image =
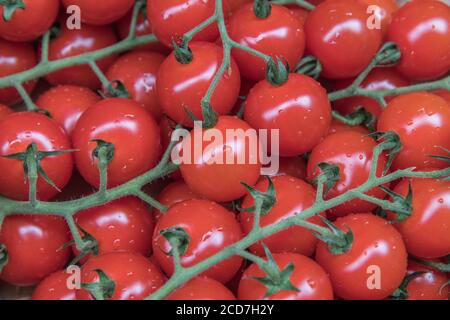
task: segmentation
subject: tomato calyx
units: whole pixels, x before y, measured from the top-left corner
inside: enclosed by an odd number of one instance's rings
[[[284,290],[294,291],[298,292],[299,290],[294,286],[290,280],[291,275],[295,268],[293,263],[290,263],[281,271],[274,259],[272,254],[267,246],[263,245],[264,249],[267,259],[267,261],[261,262],[258,263],[259,267],[266,273],[266,277],[253,277],[251,278],[261,283],[265,286],[267,290],[263,298],[267,298],[272,295]]]
[[[389,208],[389,210],[395,213],[397,218],[390,223],[395,223],[403,221],[408,218],[409,218],[412,213],[412,200],[413,198],[411,181],[408,187],[408,194],[404,197],[387,188],[383,186],[380,186],[380,189],[386,193],[393,199],[392,203],[394,206],[393,208]]]
[[[301,59],[301,60],[297,65],[294,71],[296,73],[303,74],[308,76],[317,80],[319,77],[322,71],[322,65],[318,59],[315,56],[309,55]]]
[[[411,281],[420,276],[423,274],[428,273],[425,271],[417,271],[405,276],[405,277],[400,285],[389,297],[390,300],[407,300],[409,296],[408,294],[407,287]]]
[[[89,292],[95,300],[103,300],[111,298],[114,294],[115,289],[116,285],[114,281],[113,281],[100,269],[92,270],[97,273],[99,277],[99,281],[92,283],[81,283],[81,287]]]
[[[173,41],[172,44],[173,46],[175,59],[180,63],[182,64],[186,64],[190,63],[193,59],[193,54],[186,41],[182,40],[180,41]]]
[[[387,173],[391,166],[393,161],[397,155],[401,152],[403,146],[401,142],[400,137],[396,132],[392,131],[387,132],[375,132],[370,134],[370,136],[373,136],[378,142],[382,142],[378,146],[384,151],[388,151],[388,157],[386,165],[383,171],[383,176]]]
[[[268,62],[267,61],[266,72],[266,80],[274,86],[280,86],[287,82],[289,77],[289,66],[279,58],[277,56],[276,59],[270,58]]]
[[[321,173],[312,180],[312,183],[316,186],[322,185],[325,184],[324,195],[326,195],[336,184],[340,179],[340,170],[338,166],[337,165],[323,162],[316,165],[320,169]]]
[[[9,257],[8,256],[8,252],[5,244],[0,243],[0,274],[2,270],[2,269],[7,265]]]
[[[264,215],[268,213],[276,203],[276,195],[274,186],[273,182],[271,178],[267,176],[268,182],[269,183],[268,188],[266,192],[262,192],[250,186],[243,182],[241,183],[248,191],[253,198],[255,203],[260,201],[261,205],[261,215]],[[239,211],[244,212],[255,212],[256,207],[255,205],[249,208],[239,208]]]
[[[253,6],[254,15],[260,19],[265,19],[271,14],[272,6],[269,0],[255,0]]]
[[[0,5],[4,7],[3,14],[3,20],[7,22],[11,20],[13,15],[16,10],[20,9],[22,10],[26,8],[25,4],[24,4],[23,0],[0,0]]]
[[[329,233],[322,234],[314,231],[314,235],[320,240],[324,242],[328,245],[328,251],[334,255],[338,255],[346,253],[351,249],[354,237],[351,229],[349,228],[347,232],[345,232],[336,227],[333,223],[324,217],[319,215],[319,217],[329,228]]]
[[[172,256],[177,255],[182,256],[186,252],[189,245],[190,239],[189,235],[183,228],[178,226],[173,227],[161,230],[160,234],[165,237],[170,244],[172,248],[169,252],[166,252],[167,255]]]
[[[381,66],[387,67],[395,65],[400,59],[401,57],[401,53],[397,45],[393,42],[386,42],[382,47],[377,54],[375,58],[376,65]]]
[[[411,260],[418,263],[419,264],[429,267],[438,271],[446,273],[450,272],[450,254],[443,259],[447,261],[446,263],[442,262],[438,262],[425,260],[414,257],[411,257]]]

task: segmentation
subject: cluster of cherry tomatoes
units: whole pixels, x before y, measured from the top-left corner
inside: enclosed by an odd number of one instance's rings
[[[252,0],[222,0],[228,37],[237,43],[285,62],[293,69],[307,53],[316,57],[323,68],[319,79],[291,72],[284,83],[275,85],[266,79],[266,61],[243,50],[232,48],[230,63],[211,97],[210,105],[218,115],[214,130],[279,129],[280,171],[272,180],[277,202],[259,218],[262,228],[302,212],[316,203],[316,189],[312,182],[320,174],[319,163],[338,165],[340,177],[324,198],[335,198],[368,181],[374,149],[378,143],[364,126],[349,126],[332,119],[332,109],[346,116],[362,106],[375,117],[377,132],[396,131],[403,146],[390,167],[391,171],[413,167],[422,171],[445,169],[450,145],[450,90],[416,92],[386,97],[387,106],[370,97],[349,97],[331,103],[326,92],[346,88],[367,67],[385,41],[396,42],[402,57],[395,66],[372,69],[360,86],[369,90],[388,90],[448,76],[450,68],[450,6],[439,0],[413,0],[401,7],[393,0],[342,0],[308,1],[317,6],[312,12],[295,5],[272,4],[266,17],[256,16]],[[35,190],[40,201],[68,201],[94,193],[101,183],[97,157],[92,156],[100,142],[114,145],[114,153],[108,164],[108,188],[115,188],[156,167],[177,123],[192,128],[191,114],[202,120],[202,101],[224,57],[217,22],[205,27],[189,41],[190,61],[181,61],[171,48],[182,36],[215,14],[215,0],[149,0],[137,17],[136,36],[154,33],[159,41],[95,61],[111,84],[122,84],[130,98],[112,97],[89,65],[76,65],[50,72],[40,82],[44,92],[33,94],[35,106],[48,112],[15,111],[12,107],[23,99],[15,87],[0,88],[0,196],[19,201],[29,201],[29,178],[20,159],[6,156],[24,154],[35,144],[39,155],[56,151],[70,151],[38,158],[39,176]],[[269,181],[261,176],[261,163],[214,164],[182,163],[179,170],[160,182],[163,188],[155,198],[169,210],[163,213],[131,195],[75,213],[74,218],[83,237],[95,240],[96,246],[80,260],[82,290],[68,286],[66,267],[71,258],[80,254],[63,216],[9,214],[2,223],[0,234],[1,251],[8,256],[0,275],[1,280],[20,286],[37,285],[32,299],[94,299],[86,284],[104,283],[105,277],[114,284],[108,299],[143,299],[159,289],[174,272],[174,260],[165,230],[182,227],[190,240],[180,255],[181,266],[190,267],[244,238],[253,229],[254,213],[238,208],[252,208],[255,201],[242,182],[262,192],[269,190]],[[292,288],[274,292],[268,299],[384,299],[394,295],[407,275],[422,270],[405,287],[408,299],[448,299],[447,274],[408,260],[410,256],[436,263],[446,263],[445,257],[450,254],[450,181],[442,179],[404,179],[385,186],[403,198],[412,190],[412,213],[400,222],[395,212],[377,215],[377,204],[359,199],[350,200],[322,213],[340,229],[353,232],[353,242],[348,252],[336,255],[308,229],[295,225],[252,244],[248,251],[267,260],[266,249],[281,271],[293,266],[288,280]],[[109,47],[128,37],[134,0],[23,0],[24,8],[16,8],[9,19],[0,19],[0,77],[9,76],[36,67],[42,48],[37,40],[54,25],[48,48],[49,62]],[[260,266],[237,255],[220,262],[172,292],[167,299],[264,299],[269,288],[260,279],[268,276]],[[67,27],[65,9],[72,5],[80,6],[82,24],[80,30]],[[238,157],[246,141],[224,141],[217,152]],[[376,4],[380,27],[370,28],[367,7]],[[390,199],[378,186],[365,194],[376,199]],[[383,153],[378,160],[378,177],[388,166],[388,155]],[[374,288],[367,284],[374,267],[380,275],[379,285]],[[37,86],[38,78],[22,84],[30,95]],[[313,224],[325,226],[319,215],[306,220]],[[6,16],[7,7],[1,4],[0,15]],[[242,117],[235,116],[245,100]]]

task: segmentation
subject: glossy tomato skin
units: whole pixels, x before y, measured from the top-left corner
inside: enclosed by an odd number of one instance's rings
[[[167,254],[171,248],[170,243],[160,234],[162,230],[180,225],[188,234],[190,238],[189,244],[187,250],[181,257],[181,262],[182,266],[187,267],[194,265],[213,255],[222,250],[226,247],[242,239],[242,232],[240,226],[233,213],[216,203],[205,200],[192,199],[174,205],[158,220],[153,237],[153,248],[154,256],[158,262],[163,271],[169,276],[173,274],[173,258]],[[212,278],[222,283],[226,283],[234,277],[241,265],[243,259],[238,256],[234,256],[217,264],[203,272],[202,275]]]
[[[323,162],[336,165],[339,167],[340,178],[334,187],[330,189],[325,198],[330,199],[334,198],[365,183],[369,176],[373,152],[376,143],[371,137],[353,130],[345,130],[328,136],[313,149],[308,164],[308,180],[313,181],[311,180],[321,172],[317,165]],[[328,212],[335,216],[343,216],[351,213],[366,212],[376,209],[376,205],[359,199],[354,199],[330,209]],[[387,158],[383,153],[378,160],[377,176],[381,176],[382,172],[386,166]],[[378,188],[373,188],[365,194],[381,199],[385,197],[385,192]]]
[[[0,155],[3,156],[24,152],[31,143],[36,143],[39,151],[71,150],[72,148],[70,140],[62,128],[53,120],[42,114],[31,112],[17,112],[9,115],[1,121],[0,140],[0,144],[1,148]],[[8,198],[18,200],[28,200],[29,194],[29,183],[24,173],[23,162],[19,160],[0,157],[0,193]],[[40,161],[40,165],[53,183],[61,190],[68,182],[72,174],[73,164],[73,157],[71,153],[66,153],[59,155],[45,158]],[[37,198],[40,200],[48,200],[59,192],[49,184],[39,175],[37,183]]]
[[[431,179],[404,179],[396,185],[394,191],[399,194],[406,196],[408,192],[408,186],[411,181],[413,196],[412,205],[413,209],[411,215],[403,221],[393,224],[402,235],[407,249],[410,254],[417,257],[426,258],[438,258],[450,254],[450,219],[449,215],[450,205],[450,182]],[[397,216],[393,213],[389,213],[389,219],[394,220]]]
[[[178,180],[180,181],[175,181],[167,185],[158,195],[156,199],[162,204],[168,207],[170,207],[175,204],[181,202],[192,199],[200,199],[201,197],[191,190],[187,184],[182,180]],[[157,221],[164,213],[163,213],[155,208],[154,211],[155,220]]]
[[[137,252],[147,257],[151,252],[151,244],[154,224],[151,210],[140,200],[134,197],[125,197],[108,203],[102,206],[96,207],[78,212],[74,217],[77,225],[94,237],[98,243],[99,254],[117,251]],[[75,255],[80,254],[74,245],[72,246]]]
[[[246,4],[233,14],[228,24],[228,31],[230,38],[242,45],[247,46],[270,56],[279,58],[286,61],[290,66],[294,67],[300,60],[303,55],[305,46],[305,36],[301,22],[297,19],[288,8],[273,4],[270,15],[264,19],[258,18],[254,13],[253,4]],[[266,69],[266,62],[260,58],[252,55],[240,49],[232,49],[232,55],[236,61],[243,77],[247,78],[254,81],[265,79]]]
[[[319,242],[316,253],[316,260],[330,276],[335,294],[342,299],[353,300],[377,300],[386,298],[400,285],[406,273],[407,261],[407,253],[401,236],[393,226],[383,219],[369,213],[361,213],[339,218],[335,221],[335,225],[346,233],[351,228],[354,237],[351,249],[346,253],[336,255],[329,252],[327,244]],[[379,283],[373,279],[379,276]]]
[[[205,95],[215,75],[222,64],[223,54],[223,49],[213,43],[201,42],[192,42],[189,45],[193,55],[193,60],[185,65],[176,60],[174,53],[170,54],[163,63],[160,68],[157,77],[157,90],[159,102],[164,111],[170,118],[183,125],[192,127],[193,123],[186,111],[187,107],[198,119],[203,119],[201,108],[201,101]],[[232,109],[239,95],[240,83],[240,74],[237,65],[231,58],[230,67],[221,78],[211,98],[211,104],[214,110],[221,115],[228,114]]]
[[[0,243],[4,244],[8,253],[8,261],[1,273],[0,278],[5,281],[14,285],[23,286],[35,285],[48,275],[58,270],[62,269],[70,257],[70,248],[61,248],[70,240],[68,227],[63,219],[59,217],[38,215],[29,216],[21,215],[12,215],[5,218],[0,235]]]
[[[325,89],[317,82],[313,79],[304,75],[292,73],[284,84],[280,86],[274,86],[266,80],[262,80],[253,87],[248,96],[245,105],[244,119],[255,129],[265,129],[269,130],[279,129],[279,154],[286,157],[299,155],[309,151],[325,136],[328,131],[331,121],[331,107]]]
[[[13,111],[13,110],[6,105],[2,104],[0,104],[0,120],[1,120],[5,117],[14,112]]]
[[[165,280],[164,276],[157,267],[147,258],[137,253],[125,252],[112,252],[94,257],[87,261],[81,269],[81,283],[91,283],[99,281],[99,276],[94,270],[101,269],[115,284],[115,290],[110,300],[142,300],[155,291],[164,284]],[[83,289],[76,291],[77,300],[92,300],[90,293]]]
[[[448,300],[450,292],[447,282],[449,280],[446,274],[426,266],[410,261],[408,264],[408,274],[415,272],[421,271],[425,273],[414,278],[408,285],[406,289],[408,296],[408,300]]]
[[[221,283],[213,279],[205,277],[199,277],[195,278],[184,284],[171,293],[165,300],[237,300],[233,294],[230,290]]]
[[[31,41],[36,39],[48,30],[56,19],[59,8],[59,0],[23,0],[24,9],[16,9],[9,21],[5,21],[4,19],[0,19],[0,37],[10,41],[21,42]],[[4,11],[4,7],[0,5],[0,16],[3,17]]]
[[[397,43],[401,52],[401,58],[397,66],[398,71],[409,79],[417,81],[423,81],[437,78],[446,74],[450,69],[450,9],[448,5],[440,1],[430,0],[412,1],[407,3],[403,6],[393,15],[393,19],[389,28],[387,40]]]
[[[380,29],[369,29],[367,22],[369,15],[366,11],[366,6],[357,0],[335,0],[333,1],[326,1],[318,6],[314,10],[309,13],[305,26],[306,40],[306,46],[308,51],[319,59],[323,68],[321,75],[324,77],[334,79],[343,79],[357,76],[370,62],[377,52],[382,43],[382,34]]]
[[[450,149],[450,105],[442,98],[434,94],[423,92],[415,92],[406,94],[397,97],[390,102],[381,115],[378,122],[377,130],[382,132],[395,131],[400,137],[403,147],[393,162],[393,169],[403,169],[411,167],[416,167],[417,169],[434,168],[446,168],[447,162],[432,158],[429,155],[446,156],[445,151],[436,146]]]
[[[299,290],[295,291],[284,290],[274,294],[266,298],[264,297],[267,291],[266,287],[261,283],[253,279],[255,277],[266,277],[267,275],[258,265],[253,263],[244,273],[239,285],[238,292],[238,300],[261,300],[265,299],[274,300],[333,300],[333,289],[329,277],[321,266],[311,259],[303,255],[292,253],[279,253],[273,255],[275,261],[279,268],[282,270],[292,263],[294,266],[294,270],[290,277],[291,284]]]
[[[244,121],[236,117],[224,116],[218,118],[217,124],[211,129],[194,128],[200,133],[190,133],[181,144],[181,154],[190,150],[190,154],[181,159],[180,171],[186,183],[196,194],[217,202],[225,202],[237,199],[246,194],[246,190],[241,181],[249,185],[254,185],[260,176],[261,168],[259,156],[259,140],[254,133],[253,138],[248,139],[238,132],[252,132],[250,126]],[[207,137],[212,134],[219,134],[224,141],[209,142]]]
[[[215,11],[215,0],[209,0],[147,0],[147,15],[152,24],[153,32],[159,40],[167,46],[172,46],[172,41],[179,41],[185,33],[189,31],[210,17],[214,15]],[[193,39],[195,41],[214,41],[219,35],[217,24],[213,23],[198,33]],[[228,11],[228,7],[225,1],[223,8],[226,15]]]
[[[23,43],[15,43],[0,39],[0,77],[2,78],[33,68],[37,63],[37,57],[34,49],[31,44]],[[16,88],[10,87],[0,89],[0,103],[12,105],[22,100]],[[32,80],[24,83],[24,87],[28,93],[32,92],[36,84],[36,80]]]
[[[371,91],[390,90],[409,85],[409,81],[404,78],[393,68],[374,68],[367,76],[362,83],[360,87]],[[384,108],[373,98],[361,96],[356,96],[354,97],[346,98],[338,100],[333,104],[337,111],[345,115],[349,114],[355,111],[360,107],[364,107],[366,111],[370,112],[378,119]],[[355,79],[346,79],[344,80],[339,80],[335,85],[335,89],[344,89],[350,86]],[[387,102],[391,101],[395,97],[384,97]]]
[[[66,8],[72,5],[78,6],[82,12],[81,17],[82,22],[92,25],[107,25],[118,20],[124,16],[132,7],[135,2],[132,0],[113,0],[103,1],[81,0],[62,0],[62,3]]]
[[[162,116],[162,111],[157,98],[156,87],[156,77],[160,66],[165,58],[163,55],[156,53],[144,51],[134,51],[126,54],[122,56],[111,65],[106,74],[107,78],[111,81],[117,80],[124,84],[131,98],[139,103],[147,110],[151,113],[155,120],[159,120]]]
[[[62,85],[51,88],[39,96],[39,97],[36,101],[36,105],[41,109],[48,111],[51,115],[65,130],[68,135],[70,136],[80,116],[90,107],[100,101],[100,96],[95,93],[91,90],[85,87],[66,85]]]
[[[373,22],[377,27],[379,22],[383,36],[385,36],[388,30],[390,24],[392,20],[392,15],[398,10],[399,6],[396,0],[358,0],[366,5],[367,9],[375,18],[375,20],[370,22]]]
[[[75,149],[80,150],[74,154],[77,168],[86,181],[95,187],[99,187],[99,173],[97,163],[97,158],[93,159],[92,153],[98,144],[91,140],[98,139],[115,144],[115,150],[114,156],[108,167],[108,186],[113,187],[123,183],[147,171],[156,165],[161,153],[160,136],[159,129],[155,121],[149,113],[136,102],[129,99],[119,98],[109,98],[101,101],[87,110],[80,118],[74,130],[72,137]]]
[[[315,201],[316,193],[313,187],[302,180],[285,175],[272,178],[275,190],[276,202],[269,212],[261,216],[260,224],[262,228],[301,213],[313,205]],[[263,244],[269,248],[272,253],[290,252],[310,256],[313,254],[318,240],[310,231],[302,227],[294,226],[265,238],[261,241],[251,246],[250,250],[257,255],[264,256],[264,251]],[[254,221],[254,212],[240,212],[239,219],[244,234],[250,233],[253,227]],[[242,203],[242,208],[249,208],[255,205],[252,195],[247,194]],[[259,182],[255,187],[256,190],[266,192],[269,184],[267,179]],[[309,222],[321,225],[321,220],[317,215],[307,220]]]
[[[67,270],[62,270],[53,273],[48,276],[40,282],[38,286],[34,290],[32,296],[32,300],[76,300],[76,289],[68,289],[68,278],[73,274],[65,272]]]
[[[85,53],[101,49],[115,44],[117,40],[115,33],[109,26],[96,26],[82,25],[80,29],[69,30],[62,23],[61,31],[55,38],[50,41],[49,48],[49,61],[57,60],[75,56]],[[65,84],[83,86],[95,90],[101,87],[100,81],[88,65],[79,65],[62,69],[49,74],[45,78],[53,85],[63,85]],[[115,61],[115,56],[109,56],[95,62],[103,72]]]

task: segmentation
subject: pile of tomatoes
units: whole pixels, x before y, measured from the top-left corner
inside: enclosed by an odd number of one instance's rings
[[[369,178],[374,148],[379,143],[365,126],[350,126],[332,119],[332,110],[347,116],[361,107],[373,115],[376,132],[396,132],[403,146],[390,166],[387,152],[378,157],[377,174],[410,168],[426,172],[448,168],[450,144],[450,90],[419,91],[385,97],[386,106],[378,99],[354,96],[330,102],[327,93],[348,87],[365,69],[386,41],[396,42],[402,56],[395,66],[373,68],[360,86],[369,90],[389,90],[448,76],[450,69],[450,6],[439,0],[413,0],[400,7],[394,0],[342,0],[308,1],[317,6],[311,12],[296,5],[272,4],[265,16],[257,16],[252,0],[223,0],[223,13],[229,39],[278,60],[294,70],[304,56],[313,54],[323,67],[319,79],[291,71],[281,84],[266,80],[266,61],[244,50],[232,48],[230,62],[209,101],[218,118],[212,127],[224,133],[228,130],[279,129],[280,169],[270,180],[262,177],[260,161],[231,164],[207,163],[212,154],[202,153],[200,163],[182,163],[178,170],[143,190],[169,209],[164,212],[151,207],[131,193],[100,206],[84,209],[73,215],[79,234],[96,245],[78,260],[81,287],[67,285],[76,273],[66,271],[69,261],[80,255],[65,219],[66,208],[61,204],[61,214],[7,214],[2,224],[0,234],[1,280],[16,286],[36,286],[32,299],[95,299],[94,288],[97,284],[109,299],[144,299],[162,287],[174,272],[173,244],[166,232],[182,229],[189,241],[179,248],[181,267],[191,267],[246,237],[253,229],[255,200],[243,183],[265,193],[272,183],[276,201],[259,219],[262,228],[302,213],[316,202],[315,178],[320,174],[319,164],[329,163],[339,167],[339,179],[324,197],[328,201],[364,184]],[[155,34],[158,41],[95,61],[111,85],[126,91],[128,97],[114,96],[88,65],[78,64],[49,72],[40,79],[33,79],[21,84],[42,112],[17,111],[24,95],[13,86],[0,89],[0,194],[6,209],[29,200],[30,179],[24,155],[35,145],[39,177],[35,188],[38,201],[81,201],[100,187],[99,159],[94,155],[100,143],[113,145],[107,168],[107,189],[118,187],[155,168],[169,144],[175,125],[193,128],[192,116],[203,120],[202,101],[225,56],[217,22],[196,33],[187,45],[191,58],[183,62],[172,46],[181,42],[183,35],[215,14],[215,0],[149,0],[137,15],[136,36]],[[350,250],[337,255],[308,228],[294,225],[250,245],[248,252],[268,262],[280,274],[271,275],[259,264],[234,255],[216,264],[173,291],[167,299],[383,299],[400,297],[411,299],[449,299],[448,274],[427,265],[447,265],[450,252],[450,181],[446,179],[401,179],[385,186],[395,193],[390,196],[378,186],[365,193],[378,201],[412,195],[410,215],[401,220],[395,212],[382,212],[376,203],[354,198],[306,220],[311,224],[325,227],[324,216],[343,232],[351,231],[353,238]],[[135,0],[23,0],[24,8],[16,8],[9,19],[0,19],[0,77],[6,77],[37,67],[42,50],[39,38],[52,27],[47,56],[50,63],[111,46],[128,37]],[[213,151],[232,158],[250,150],[243,140],[226,140]],[[68,28],[66,10],[75,4],[81,9],[81,28]],[[368,7],[376,4],[378,27],[370,27]],[[7,16],[7,8],[0,4],[0,15]],[[202,128],[201,135],[207,137],[209,128]],[[401,284],[407,276],[413,274],[409,282]]]

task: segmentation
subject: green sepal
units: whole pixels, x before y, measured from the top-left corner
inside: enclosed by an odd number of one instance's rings
[[[255,202],[259,199],[262,201],[261,211],[261,215],[267,214],[273,207],[276,203],[276,194],[274,186],[272,179],[268,176],[266,176],[268,183],[268,188],[266,192],[259,191],[243,182],[241,183],[248,191],[253,198]],[[255,212],[256,208],[257,207],[253,206],[249,208],[240,208],[239,211],[244,212]]]
[[[253,6],[253,10],[256,17],[260,19],[266,19],[271,14],[272,6],[269,0],[254,0]]]
[[[172,245],[170,246],[177,246],[179,255],[182,256],[187,250],[190,242],[190,238],[189,234],[181,227],[176,226],[169,228],[160,231],[160,234],[165,237],[167,241]],[[170,251],[166,253],[167,255],[172,256],[173,256],[173,249],[170,250]]]
[[[409,296],[408,297],[407,287],[411,281],[423,274],[428,273],[425,271],[417,271],[405,276],[405,277],[400,285],[389,297],[390,300],[407,300]]]
[[[288,82],[289,74],[289,66],[279,58],[277,56],[276,61],[272,58],[270,58],[267,64],[266,69],[266,80],[274,86],[279,86],[283,85],[287,80]]]
[[[333,223],[324,217],[319,215],[320,219],[330,228],[331,234],[325,235],[319,234],[321,233],[314,232],[314,235],[320,240],[324,242],[328,245],[328,249],[331,254],[337,255],[346,253],[350,251],[353,243],[354,238],[352,230],[350,229],[345,233],[334,225]]]
[[[114,281],[113,281],[100,269],[96,269],[92,270],[99,275],[99,281],[92,283],[81,283],[81,287],[89,292],[95,300],[101,300],[110,299],[114,294],[115,289],[116,285]]]
[[[109,83],[107,89],[109,96],[109,97],[120,98],[129,98],[131,97],[128,91],[123,83],[119,80],[114,80]]]
[[[331,164],[323,162],[316,166],[320,168],[321,172],[321,173],[312,180],[312,183],[317,186],[322,180],[325,184],[324,195],[326,195],[337,183],[340,179],[340,170],[338,166],[334,164]]]
[[[7,264],[9,259],[9,257],[8,252],[5,244],[0,243],[0,273]]]
[[[295,73],[303,74],[315,79],[318,79],[322,71],[322,65],[318,59],[314,56],[310,55],[303,57],[299,63],[297,65],[295,69]]]
[[[394,209],[390,208],[388,210],[394,212],[397,216],[396,220],[392,222],[399,222],[403,221],[411,216],[413,208],[412,203],[413,195],[411,182],[409,182],[408,191],[407,195],[404,198],[402,195],[398,194],[391,190],[383,186],[379,187],[393,199],[392,203],[398,208]]]
[[[95,140],[90,140],[92,141],[97,143],[97,144],[96,148],[92,151],[92,156],[100,160],[100,152],[102,148],[106,148],[106,160],[108,165],[112,160],[113,160],[115,152],[115,148],[114,144],[100,139],[93,139]]]
[[[395,157],[401,152],[403,146],[401,142],[400,137],[396,132],[392,131],[384,132],[376,132],[369,134],[372,136],[379,142],[382,142],[378,145],[385,151],[388,151],[388,158],[387,163],[383,171],[384,176],[389,170]]]
[[[3,6],[3,19],[6,23],[7,22],[11,20],[13,15],[16,10],[20,9],[22,10],[26,8],[25,4],[24,4],[23,0],[0,0],[0,6]]]
[[[399,61],[401,57],[401,53],[397,45],[393,42],[386,42],[377,54],[376,58],[378,67],[379,66],[388,67],[390,67],[394,65]]]
[[[175,58],[179,63],[184,64],[189,64],[193,59],[193,55],[191,50],[186,42],[187,41],[182,40],[177,43],[177,41],[172,41],[172,43],[174,50],[174,54]]]

